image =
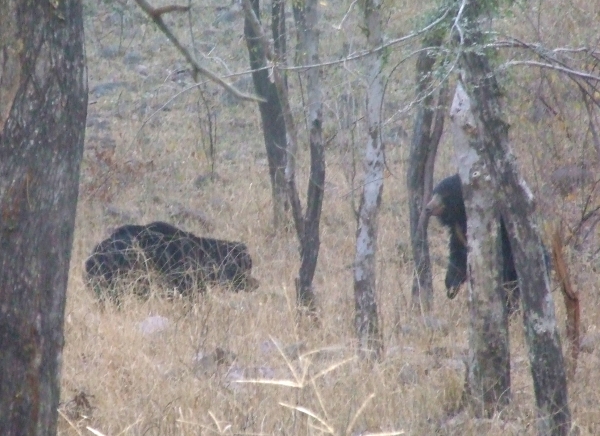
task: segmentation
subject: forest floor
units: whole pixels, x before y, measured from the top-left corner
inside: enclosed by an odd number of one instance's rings
[[[295,280],[300,262],[295,233],[273,231],[271,189],[258,109],[254,103],[236,101],[213,83],[195,86],[184,60],[132,1],[85,1],[85,21],[90,95],[75,240],[67,300],[59,430],[60,435],[92,434],[86,427],[106,435],[303,434],[365,435],[372,433],[422,435],[536,435],[533,387],[521,319],[515,315],[510,328],[512,400],[510,406],[492,419],[477,419],[458,409],[463,390],[468,339],[467,291],[463,288],[455,300],[447,300],[443,283],[447,253],[447,232],[432,220],[429,231],[434,271],[435,309],[429,316],[409,311],[413,273],[405,176],[414,111],[403,111],[414,96],[414,58],[400,64],[405,48],[392,52],[390,78],[384,111],[387,170],[380,216],[377,261],[377,300],[385,347],[383,360],[370,365],[355,358],[353,279],[352,271],[361,170],[360,151],[366,140],[364,121],[364,64],[360,61],[324,71],[324,88],[327,173],[321,227],[321,248],[314,286],[318,300],[320,327],[295,319]],[[216,287],[192,300],[125,297],[122,306],[101,305],[85,282],[83,264],[93,247],[119,225],[164,220],[199,235],[246,242],[254,261],[253,275],[261,281],[258,291],[235,293]],[[539,114],[529,93],[540,77],[530,72],[512,76],[507,111],[518,161],[539,202],[540,228],[559,219],[574,228],[587,200],[598,203],[593,187],[563,198],[551,188],[550,173],[590,151],[584,148],[585,121],[569,124],[569,136],[546,114]],[[593,382],[600,366],[600,304],[596,230],[591,227],[590,237],[567,249],[571,271],[582,298],[583,349],[574,378],[568,383],[572,418],[582,435],[600,434],[600,393]],[[211,0],[192,7],[192,40],[187,13],[166,19],[186,44],[194,45],[202,64],[222,75],[248,71],[241,11]],[[322,60],[339,58],[347,50],[358,50],[366,43],[358,30],[358,11],[337,31],[345,11],[323,1]],[[388,33],[397,36],[410,32],[421,7],[400,4],[390,10]],[[445,133],[438,155],[436,181],[454,172],[452,139]],[[302,141],[306,140],[299,76],[291,72],[289,80]],[[299,190],[305,191],[309,163],[308,148],[302,145],[298,159]],[[558,321],[564,339],[564,303],[559,291],[553,293]],[[244,91],[252,91],[249,74],[228,78]],[[563,113],[576,118],[579,109],[575,103]],[[572,95],[564,91],[560,98],[568,103]],[[352,127],[342,132],[349,115]],[[214,134],[211,147],[209,124]]]

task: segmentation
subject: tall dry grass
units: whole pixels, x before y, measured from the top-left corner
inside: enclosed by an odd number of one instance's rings
[[[197,89],[181,92],[193,82],[185,73],[174,73],[186,66],[165,38],[146,20],[131,2],[86,2],[86,38],[91,91],[85,156],[66,312],[59,433],[63,435],[92,434],[88,428],[106,435],[311,434],[359,435],[372,433],[421,435],[438,434],[475,435],[535,434],[534,396],[520,319],[511,321],[512,403],[501,415],[486,421],[456,413],[462,393],[468,317],[464,289],[454,301],[447,300],[443,289],[448,237],[436,222],[430,226],[436,296],[434,312],[428,318],[408,312],[412,277],[404,174],[412,112],[398,112],[413,96],[413,72],[410,62],[396,68],[388,89],[385,111],[388,168],[380,217],[378,264],[378,301],[386,350],[384,360],[370,366],[354,358],[352,265],[356,224],[352,204],[360,183],[360,155],[356,156],[366,135],[360,121],[351,133],[337,136],[328,144],[321,249],[315,282],[322,325],[296,324],[294,280],[299,266],[295,234],[274,234],[271,224],[271,204],[268,171],[257,110],[251,103],[230,104],[218,88],[208,84],[202,89],[217,123],[216,176],[210,179],[211,163],[207,153],[204,104]],[[84,283],[82,265],[95,244],[106,237],[112,227],[133,222],[145,223],[161,219],[198,234],[244,241],[249,246],[261,286],[256,292],[235,294],[216,287],[194,301],[125,298],[121,307],[100,304]],[[545,189],[551,169],[588,152],[583,117],[576,100],[563,102],[569,133],[551,117],[528,117],[536,102],[527,98],[540,76],[521,70],[504,77],[510,91],[507,109],[516,151],[527,179],[544,201],[539,220],[550,221],[557,215],[572,219],[581,208],[581,197],[562,198]],[[208,56],[203,62],[222,74],[247,69],[241,18],[215,23],[217,2],[204,2],[194,7],[195,45]],[[593,382],[600,361],[594,346],[582,356],[576,377],[569,385],[573,418],[583,435],[600,433],[599,396]],[[325,74],[326,135],[329,139],[339,132],[339,106],[343,95],[352,95],[357,103],[356,119],[361,117],[362,99],[360,62]],[[571,268],[583,298],[583,328],[593,335],[600,311],[593,245],[571,254]],[[324,23],[323,59],[341,55],[344,40],[355,50],[363,43],[353,16],[340,34]],[[390,8],[389,34],[405,34],[423,8],[422,2],[403,2]],[[454,172],[450,137],[446,135],[440,148],[437,179]],[[550,39],[553,20],[574,2],[562,2],[542,16]],[[151,315],[167,318],[167,327],[151,334],[141,328]],[[290,83],[300,126],[302,121],[299,81],[292,73]],[[344,12],[327,1],[322,19],[337,24]],[[169,22],[188,43],[187,17],[169,17]],[[307,150],[300,150],[298,179],[305,184],[308,164]],[[571,25],[585,35],[584,16],[571,12]],[[516,18],[501,24],[508,30],[521,29]],[[564,317],[560,295],[554,294],[559,320]],[[558,81],[555,88],[566,93],[566,85]],[[353,182],[353,164],[359,169]]]

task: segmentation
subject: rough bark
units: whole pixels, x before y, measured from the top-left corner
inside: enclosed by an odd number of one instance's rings
[[[378,225],[378,217],[382,194],[385,159],[384,146],[381,140],[381,106],[383,98],[383,52],[374,52],[369,56],[368,87],[366,99],[368,131],[368,140],[365,148],[364,161],[365,177],[359,209],[354,270],[355,316],[355,324],[361,355],[370,358],[378,358],[381,354],[383,346],[379,328],[376,298],[376,260]],[[382,44],[381,5],[380,0],[366,0],[365,5],[365,26],[369,48],[376,48]]]
[[[320,77],[321,70],[317,68],[309,68],[306,72],[307,84],[308,112],[310,131],[309,136],[311,160],[310,178],[308,182],[307,203],[302,229],[303,233],[298,235],[301,247],[301,264],[296,284],[297,300],[299,307],[303,307],[314,313],[316,308],[315,297],[312,284],[316,268],[320,244],[320,218],[323,201],[325,174],[324,147],[322,133],[322,120],[323,116]],[[318,4],[317,0],[306,0],[303,11],[296,11],[303,17],[297,25],[305,25],[300,29],[305,45],[302,49],[306,52],[308,63],[315,66],[319,61]]]
[[[65,297],[73,236],[87,104],[87,87],[83,43],[82,5],[80,1],[66,0],[61,2],[15,1],[2,2],[0,8],[0,150],[0,435],[56,435],[57,409],[59,400]]]
[[[518,173],[514,157],[509,150],[508,125],[503,119],[500,103],[500,90],[486,56],[479,50],[464,49],[460,57],[465,87],[475,116],[471,128],[481,132],[483,140],[478,152],[489,172],[496,191],[499,209],[507,228],[521,289],[526,339],[528,347],[538,414],[537,424],[539,435],[565,435],[570,431],[571,419],[568,400],[565,369],[560,339],[558,334],[548,274],[540,236],[532,217],[535,210],[535,201],[529,189]],[[463,11],[470,27],[465,33],[464,47],[480,47],[484,45],[483,36],[476,27],[480,4],[467,2]]]
[[[554,229],[552,236],[552,255],[555,272],[563,294],[566,311],[566,336],[569,343],[570,353],[570,359],[568,362],[568,375],[571,379],[575,376],[580,348],[580,307],[579,294],[572,285],[568,268],[564,257],[563,246],[563,239],[561,235],[561,231],[558,227]]]
[[[409,162],[407,174],[407,185],[408,189],[411,243],[415,269],[412,287],[412,308],[427,313],[433,309],[433,290],[429,249],[427,239],[427,223],[428,217],[423,213],[425,205],[431,196],[433,185],[433,176],[435,157],[443,129],[447,95],[447,86],[446,82],[438,91],[437,107],[434,107],[435,96],[431,89],[433,81],[433,68],[437,57],[430,51],[422,51],[417,60],[417,83],[416,98],[421,100],[415,118],[413,136],[410,149]],[[430,47],[439,47],[443,39],[443,33],[435,33],[423,40],[423,48]]]
[[[468,253],[468,282],[470,323],[469,328],[469,352],[467,373],[466,400],[471,406],[478,417],[490,417],[510,402],[510,364],[508,322],[508,315],[502,277],[502,253],[500,235],[500,220],[496,212],[494,186],[488,169],[480,153],[486,132],[473,127],[475,123],[468,96],[459,82],[456,89],[450,115],[453,122],[453,132],[455,151],[458,162],[467,217]]]
[[[258,70],[267,65],[265,48],[249,17],[245,15],[244,32],[249,55],[250,66],[253,70],[252,75],[256,93],[267,101],[259,104],[264,140],[266,148],[272,190],[273,204],[273,223],[276,230],[280,229],[286,224],[286,212],[289,207],[285,176],[286,158],[286,128],[280,101],[276,86],[269,79],[269,70]],[[252,8],[256,16],[259,17],[259,0],[250,0]]]

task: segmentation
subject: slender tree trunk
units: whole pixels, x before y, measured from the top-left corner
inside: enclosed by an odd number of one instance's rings
[[[478,151],[489,171],[493,185],[497,189],[499,209],[507,228],[521,289],[526,339],[528,346],[538,413],[537,425],[539,435],[566,435],[570,432],[571,420],[568,399],[565,369],[560,339],[558,334],[550,285],[540,235],[531,217],[535,210],[535,204],[529,189],[519,175],[512,155],[509,150],[508,126],[502,117],[499,87],[485,55],[478,50],[466,49],[461,53],[460,61],[463,71],[463,77],[475,117],[471,127],[482,132],[484,141]],[[476,26],[481,4],[470,1],[465,4],[464,12],[466,20],[463,24],[470,26],[464,34],[464,47],[483,47],[484,41],[483,36]]]
[[[325,175],[324,147],[322,135],[322,120],[323,116],[320,77],[321,70],[317,68],[311,68],[306,71],[308,100],[309,123],[310,131],[309,135],[311,159],[311,166],[307,197],[306,213],[304,217],[303,234],[298,234],[301,246],[301,264],[298,278],[296,282],[297,300],[300,307],[308,308],[313,313],[316,309],[315,297],[312,284],[316,268],[320,244],[319,234],[320,218],[323,199]],[[306,51],[308,63],[313,65],[319,63],[318,0],[306,0],[300,23],[305,24],[305,28],[300,30],[305,45],[302,49]]]
[[[276,65],[272,72],[285,129],[287,133],[286,162],[284,173],[288,198],[300,244],[301,264],[299,276],[296,280],[297,298],[300,308],[308,309],[312,315],[316,312],[316,304],[312,284],[317,261],[319,246],[319,226],[323,195],[323,185],[325,176],[324,151],[321,131],[322,119],[322,108],[319,78],[319,69],[308,69],[307,74],[308,80],[309,112],[311,128],[310,134],[311,168],[307,200],[307,212],[304,216],[296,185],[296,156],[298,149],[297,133],[288,97],[285,77]],[[246,15],[246,27],[251,29],[262,52],[277,64],[285,54],[285,37],[278,32],[284,32],[285,28],[281,22],[284,18],[283,2],[279,1],[273,5],[273,26],[274,38],[277,42],[273,50],[269,49],[269,44],[256,17],[256,5],[252,5],[250,0],[244,0],[243,5]],[[306,13],[306,28],[302,29],[300,44],[306,45],[307,52],[311,60],[318,62],[318,43],[316,2],[306,2],[306,8],[296,5],[297,13]]]
[[[381,51],[370,54],[370,70],[368,74],[368,87],[366,100],[367,108],[368,138],[364,158],[365,177],[359,209],[354,272],[354,286],[356,311],[355,324],[361,354],[369,358],[380,358],[383,347],[379,326],[376,299],[376,259],[378,228],[378,216],[382,194],[385,159],[384,146],[381,140],[381,107],[383,99],[383,55]],[[381,6],[380,0],[366,0],[365,5],[365,25],[369,48],[376,48],[382,45]]]
[[[4,2],[0,5],[0,60],[0,372],[0,435],[56,435],[57,409],[59,401],[65,298],[72,244],[87,107],[87,87],[83,43],[82,5],[80,1],[67,0],[54,3],[32,1]]]
[[[484,137],[485,133],[475,128],[474,117],[467,94],[459,82],[451,109],[455,149],[457,161],[461,163],[459,171],[467,216],[467,230],[469,250],[468,259],[468,283],[470,322],[469,331],[469,354],[467,374],[466,398],[478,417],[490,417],[510,402],[510,362],[508,324],[508,314],[502,278],[502,253],[500,235],[500,219],[496,213],[495,190],[487,167],[479,153],[483,148]]]
[[[427,239],[427,222],[428,218],[423,212],[425,206],[431,195],[433,184],[433,174],[435,157],[443,129],[447,95],[447,83],[444,83],[436,94],[438,95],[437,107],[434,107],[435,96],[431,88],[433,81],[433,68],[437,57],[431,51],[423,51],[419,56],[417,62],[417,82],[416,99],[422,99],[415,117],[413,136],[411,144],[407,174],[407,184],[409,195],[409,208],[411,243],[415,269],[411,293],[412,297],[411,305],[413,309],[419,309],[426,313],[431,311],[433,307],[433,290],[429,249]],[[440,46],[444,35],[438,32],[426,38],[423,43],[423,48],[429,47],[436,48]]]
[[[265,99],[266,103],[259,103],[264,138],[269,166],[273,200],[273,219],[275,229],[280,229],[286,224],[286,212],[289,207],[285,176],[286,158],[286,128],[276,85],[269,80],[269,70],[259,70],[252,73],[255,89],[258,95]],[[259,37],[247,16],[245,17],[244,33],[248,50],[251,69],[256,70],[266,66],[266,53]],[[259,18],[259,0],[250,0],[255,14]],[[275,39],[281,44],[280,39]]]
[[[567,363],[567,375],[571,380],[575,377],[577,366],[577,362],[580,350],[580,318],[581,314],[579,294],[572,285],[569,272],[565,258],[563,248],[562,226],[557,226],[552,233],[552,256],[554,269],[563,294],[566,311],[566,320],[565,324],[566,330],[566,336],[569,344],[570,352],[570,358]]]

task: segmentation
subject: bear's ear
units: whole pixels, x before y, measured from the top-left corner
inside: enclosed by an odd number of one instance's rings
[[[454,232],[457,238],[463,246],[467,247],[468,244],[466,236],[463,232],[461,228],[460,223],[456,223],[454,228]]]
[[[439,193],[435,193],[425,207],[425,211],[428,215],[433,216],[441,216],[445,209],[445,204],[443,198]]]

